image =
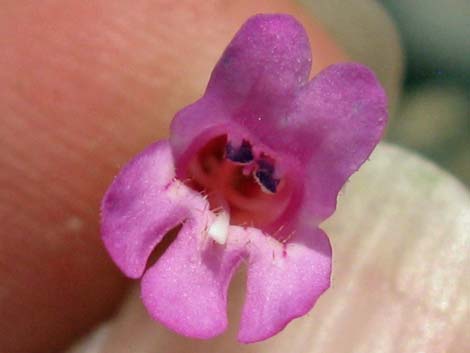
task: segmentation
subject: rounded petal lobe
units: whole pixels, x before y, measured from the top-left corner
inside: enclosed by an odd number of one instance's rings
[[[250,236],[250,243],[247,247],[249,254],[247,291],[238,336],[239,342],[248,343],[262,340],[274,335],[285,327],[291,320],[307,313],[312,307],[318,298],[330,285],[331,263],[331,249],[329,241],[325,233],[319,229],[310,229],[304,228],[297,231],[294,238],[286,244],[282,244],[271,238],[260,233]]]
[[[205,222],[195,218],[185,222],[179,235],[153,267],[148,270],[143,277],[141,293],[144,304],[152,317],[178,333],[189,337],[205,339],[213,337],[223,332],[227,326],[227,315],[226,310],[228,285],[234,271],[241,258],[237,251],[228,251],[222,246],[207,238]]]
[[[277,120],[286,114],[297,91],[307,82],[311,66],[311,49],[307,35],[301,24],[289,15],[257,15],[250,18],[237,33],[226,49],[213,71],[204,97],[177,113],[171,125],[171,142],[176,162],[178,166],[182,163],[180,159],[190,147],[195,140],[210,131],[212,138],[218,132],[223,134],[236,132],[243,136],[248,131],[262,139],[266,134],[279,136],[282,131],[273,131]]]
[[[311,50],[307,34],[301,24],[291,16],[280,14],[261,14],[252,17],[241,27],[222,55],[213,72],[206,93],[219,95],[229,106],[238,107],[248,101],[252,109],[267,107],[272,104],[286,101],[287,97],[291,97],[301,84],[306,83],[311,67]]]
[[[387,121],[387,100],[383,89],[373,73],[367,67],[354,63],[332,65],[318,75],[301,90],[294,104],[288,129],[295,130],[296,142],[285,148],[294,152],[305,161],[305,180],[304,217],[315,224],[331,215],[335,208],[337,195],[342,186],[369,156],[380,139]]]
[[[178,182],[174,182],[174,170],[173,159],[168,141],[161,141],[153,144],[137,156],[125,166],[109,188],[102,202],[101,209],[101,232],[106,248],[115,262],[127,276],[136,278],[141,276],[149,256],[155,246],[164,237],[167,232],[182,222],[187,213],[186,208],[182,206],[184,199],[183,191],[179,192]]]

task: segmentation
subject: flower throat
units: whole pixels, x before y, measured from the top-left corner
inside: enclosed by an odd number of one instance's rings
[[[286,177],[278,174],[276,167],[276,160],[263,152],[255,153],[252,144],[244,138],[240,143],[234,143],[228,139],[226,134],[212,139],[196,153],[189,164],[186,175],[188,179],[187,185],[207,196],[211,208],[214,212],[225,211],[230,215],[230,224],[246,226],[253,226],[263,229],[269,228],[284,212],[290,199],[291,193],[290,183]]]

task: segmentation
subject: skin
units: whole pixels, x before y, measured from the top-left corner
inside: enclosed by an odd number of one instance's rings
[[[314,73],[331,63],[346,60],[347,56],[337,43],[297,5],[287,0],[263,1],[210,2],[182,1],[117,1],[45,0],[41,2],[6,0],[0,11],[0,30],[2,43],[8,50],[0,58],[0,149],[0,240],[0,347],[7,352],[58,352],[69,346],[72,341],[118,310],[129,284],[110,261],[99,239],[98,206],[104,191],[123,164],[152,141],[167,136],[169,122],[176,111],[196,99],[203,91],[213,65],[236,30],[247,17],[257,12],[282,12],[294,14],[307,28],[314,50]],[[141,308],[133,309],[127,303],[124,310],[135,317]],[[177,346],[173,337],[168,344]]]
[[[153,141],[167,136],[169,122],[176,111],[197,98],[203,91],[211,69],[229,40],[247,17],[256,12],[285,12],[294,14],[308,26],[310,39],[323,49],[316,57],[315,71],[334,61],[346,58],[343,53],[298,7],[286,1],[260,2],[255,6],[250,1],[230,2],[101,1],[90,2],[46,0],[39,7],[35,1],[8,1],[2,4],[0,15],[0,31],[6,54],[1,56],[0,128],[0,218],[2,222],[0,249],[0,305],[2,316],[0,324],[0,346],[7,352],[51,352],[60,350],[97,321],[109,315],[120,301],[128,283],[110,261],[99,239],[98,206],[105,189],[121,166],[137,152]]]

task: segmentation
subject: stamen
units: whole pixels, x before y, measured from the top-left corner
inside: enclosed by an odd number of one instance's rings
[[[254,179],[257,181],[261,188],[263,192],[267,193],[272,194],[276,193],[278,184],[279,184],[280,180],[273,177],[272,174],[265,170],[261,169],[257,170],[254,174]]]
[[[261,159],[257,161],[258,167],[254,174],[254,178],[258,183],[261,187],[263,192],[271,194],[276,193],[277,189],[280,179],[274,178],[273,174],[275,169],[273,163],[265,159]]]
[[[245,164],[250,162],[254,159],[251,145],[247,140],[243,140],[239,148],[235,148],[230,142],[227,142],[225,149],[225,154],[226,158],[236,163]]]

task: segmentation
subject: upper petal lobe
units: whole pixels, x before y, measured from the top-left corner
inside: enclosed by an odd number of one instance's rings
[[[295,153],[305,166],[304,173],[305,193],[302,217],[316,224],[331,215],[336,206],[337,194],[347,180],[369,156],[381,138],[387,121],[387,100],[383,89],[373,73],[367,68],[358,63],[335,64],[321,72],[299,92],[290,115],[289,129],[296,138],[289,146],[282,142],[285,149]]]
[[[307,34],[301,25],[292,17],[288,15],[257,15],[252,17],[242,26],[228,46],[213,71],[207,89],[207,93],[218,95],[228,106],[239,107],[248,101],[252,109],[265,109],[273,104],[277,105],[279,101],[284,102],[295,93],[298,88],[307,81],[311,66],[311,50]]]
[[[177,166],[181,164],[180,160],[189,149],[193,149],[194,140],[210,130],[218,130],[227,133],[233,132],[242,137],[248,136],[248,131],[259,140],[267,140],[266,136],[276,139],[283,136],[282,131],[276,128],[277,123],[288,111],[297,91],[307,82],[311,66],[311,49],[307,35],[301,24],[289,15],[258,15],[249,19],[242,27],[226,49],[213,71],[204,96],[196,102],[177,113],[171,125],[171,142]],[[214,131],[210,137],[214,137]]]

